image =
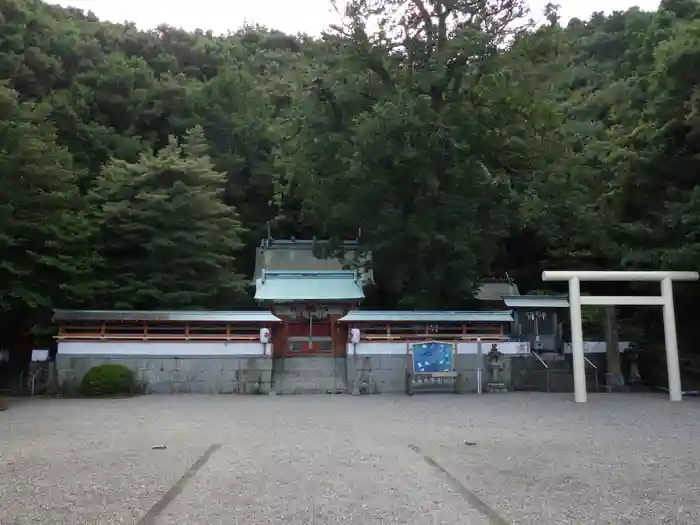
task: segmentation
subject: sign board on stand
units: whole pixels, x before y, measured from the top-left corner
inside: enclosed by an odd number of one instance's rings
[[[457,391],[458,378],[459,374],[456,369],[457,348],[455,343],[449,342],[427,341],[408,344],[406,380],[406,394],[413,395],[415,386],[451,385],[453,391]]]

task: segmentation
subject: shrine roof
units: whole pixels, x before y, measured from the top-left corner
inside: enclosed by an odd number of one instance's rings
[[[507,296],[515,296],[519,294],[518,286],[508,280],[492,280],[482,282],[476,295],[475,298],[481,301],[498,301]]]
[[[281,320],[269,311],[211,311],[177,310],[173,311],[155,310],[69,310],[55,309],[53,317],[53,322],[66,321],[167,321],[190,322],[280,322]]]
[[[342,248],[342,253],[326,258],[318,256],[313,249],[317,241],[294,239],[290,240],[264,239],[256,251],[256,261],[252,284],[256,284],[257,280],[261,278],[263,271],[336,271],[357,269],[361,280],[366,284],[373,282],[373,274],[371,266],[371,252],[361,252],[357,241],[344,241],[337,247]]]
[[[425,310],[383,311],[361,310],[352,310],[338,321],[353,322],[514,322],[511,310],[497,311],[439,311]]]
[[[523,296],[504,296],[503,299],[506,305],[507,306],[513,308],[568,308],[569,306],[568,295],[525,295]]]
[[[262,241],[261,245],[267,249],[291,249],[308,250],[313,248],[317,241],[310,239],[266,239]],[[356,240],[342,241],[340,244],[344,249],[356,249],[360,246]]]
[[[255,301],[283,302],[304,301],[350,301],[355,302],[364,299],[364,292],[356,270],[334,270],[326,271],[312,270],[268,271],[263,272],[261,277],[256,280]]]

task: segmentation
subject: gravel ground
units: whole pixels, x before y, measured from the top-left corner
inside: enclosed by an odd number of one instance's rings
[[[269,524],[509,524],[700,524],[700,399],[671,403],[663,395],[590,395],[588,405],[575,405],[573,395],[537,394],[467,396],[427,395],[405,396],[155,396],[116,400],[16,400],[7,412],[0,412],[0,525],[72,524],[192,525]],[[163,443],[169,448],[155,451],[150,447]],[[209,460],[197,462],[209,450]]]

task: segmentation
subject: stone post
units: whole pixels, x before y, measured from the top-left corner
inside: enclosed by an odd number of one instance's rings
[[[487,356],[491,379],[487,385],[488,392],[506,392],[507,390],[503,382],[500,377],[500,372],[504,369],[503,354],[498,349],[497,344],[493,344]]]
[[[356,345],[355,343],[349,343],[346,362],[347,380],[350,386],[351,395],[360,395],[359,386],[357,360]]]

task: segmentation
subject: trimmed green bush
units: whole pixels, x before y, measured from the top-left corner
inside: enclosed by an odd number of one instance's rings
[[[103,364],[91,368],[84,376],[81,382],[80,391],[83,395],[91,397],[122,395],[132,395],[135,390],[135,373],[129,368],[120,364]]]

